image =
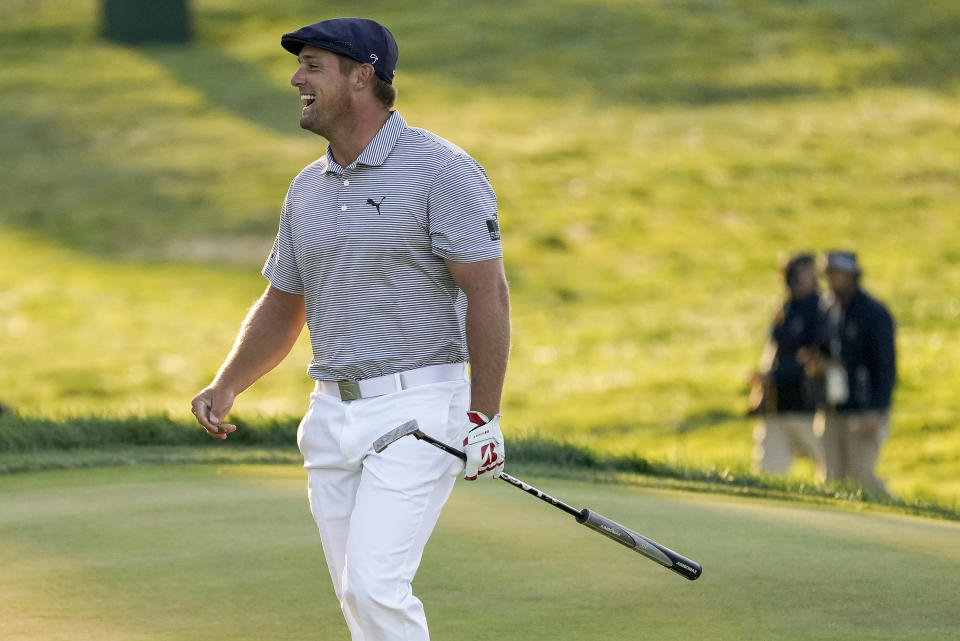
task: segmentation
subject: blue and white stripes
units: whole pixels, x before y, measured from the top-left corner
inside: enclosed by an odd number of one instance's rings
[[[502,256],[497,226],[496,198],[482,167],[458,147],[425,130],[409,127],[395,111],[355,162],[344,169],[333,160],[332,152],[305,168],[291,183],[281,213],[279,232],[262,272],[275,288],[304,296],[313,354],[308,373],[319,380],[349,380],[369,378],[430,365],[467,361],[464,327],[466,302],[444,262],[476,262]]]

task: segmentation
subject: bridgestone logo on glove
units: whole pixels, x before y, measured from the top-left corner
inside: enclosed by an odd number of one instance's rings
[[[494,444],[486,444],[481,447],[482,457],[482,465],[485,467],[490,465],[498,459]]]

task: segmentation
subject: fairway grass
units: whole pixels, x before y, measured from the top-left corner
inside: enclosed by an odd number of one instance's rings
[[[572,504],[593,508],[704,564],[703,578],[691,583],[575,523],[571,518],[501,483],[458,484],[427,550],[414,587],[426,604],[433,639],[486,641],[635,640],[793,641],[826,640],[948,641],[960,625],[955,599],[960,590],[960,525],[940,521],[728,497],[707,496],[534,477],[527,479]],[[0,476],[0,637],[7,641],[197,641],[347,638],[306,501],[304,471],[294,466],[215,466],[209,465],[63,471]]]

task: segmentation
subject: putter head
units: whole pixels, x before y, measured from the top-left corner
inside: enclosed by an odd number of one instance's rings
[[[398,427],[384,434],[373,442],[373,448],[376,453],[380,453],[396,440],[411,434],[417,435],[420,432],[417,420],[413,419],[402,424]]]

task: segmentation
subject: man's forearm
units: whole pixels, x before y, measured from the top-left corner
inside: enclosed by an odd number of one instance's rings
[[[290,295],[268,286],[267,290],[254,304],[243,323],[233,347],[214,379],[213,385],[230,390],[234,395],[239,394],[280,363],[293,347],[305,323],[303,296]]]
[[[446,262],[451,274],[467,298],[466,327],[466,339],[469,359],[471,364],[471,409],[481,412],[491,417],[499,412],[510,342],[509,292],[501,258],[469,263]]]
[[[510,345],[509,294],[505,283],[482,294],[474,294],[468,301],[466,324],[466,336],[471,368],[471,409],[479,411],[491,417],[500,411],[501,398]]]

